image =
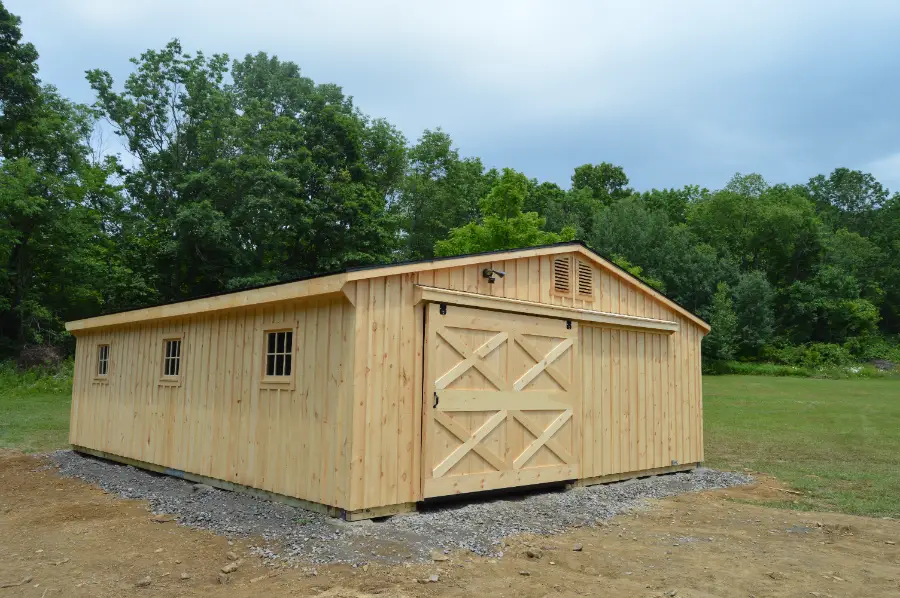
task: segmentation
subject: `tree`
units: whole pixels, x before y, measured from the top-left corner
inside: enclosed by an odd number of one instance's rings
[[[875,331],[880,318],[878,308],[869,301],[860,297],[861,288],[858,280],[840,268],[828,265],[821,267],[814,277],[807,281],[796,281],[780,293],[781,309],[781,328],[786,331],[793,343],[815,342],[842,343],[851,337],[868,335]]]
[[[571,179],[573,191],[586,190],[594,200],[604,205],[608,205],[631,194],[631,190],[627,188],[629,180],[622,168],[606,162],[597,165],[587,164],[576,167]]]
[[[877,210],[888,200],[889,193],[871,174],[845,168],[837,168],[826,178],[823,174],[811,178],[808,185],[810,197],[823,219],[835,228],[845,227],[850,230],[867,236],[871,234]]]
[[[410,148],[408,170],[402,184],[396,209],[400,213],[401,224],[406,236],[404,258],[409,259],[426,259],[434,256],[435,242],[446,238],[450,230],[476,219],[479,215],[478,201],[489,192],[496,173],[492,171],[486,173],[480,159],[460,158],[458,151],[452,147],[452,141],[449,135],[439,129],[434,131],[426,130],[416,145]]]
[[[0,338],[8,351],[25,343],[60,342],[64,339],[62,323],[66,318],[97,310],[103,290],[116,283],[104,278],[105,260],[113,259],[103,229],[103,212],[115,190],[106,183],[111,170],[109,163],[93,163],[88,143],[95,116],[86,107],[68,102],[51,86],[42,86],[37,76],[37,53],[32,45],[21,43],[20,21],[0,4],[0,137]]]
[[[147,241],[140,247],[159,278],[161,298],[174,299],[320,273],[355,265],[387,261],[395,257],[399,235],[398,220],[388,207],[399,192],[406,165],[405,139],[391,124],[362,115],[336,85],[318,85],[302,75],[297,65],[260,53],[229,64],[226,55],[188,55],[176,39],[159,51],[150,50],[134,61],[136,68],[119,92],[114,89],[111,75],[96,69],[87,76],[97,95],[99,109],[112,122],[132,153],[134,167],[122,167],[125,189],[137,221],[132,224]]]
[[[713,246],[723,255],[733,256],[742,271],[759,270],[764,272],[771,283],[779,286],[807,278],[814,272],[819,259],[822,243],[822,224],[816,216],[813,204],[805,197],[800,189],[782,185],[768,186],[759,175],[736,175],[725,188],[693,204],[688,212],[688,226],[699,238]]]
[[[738,351],[742,356],[753,357],[758,356],[762,348],[772,340],[775,322],[773,301],[774,297],[774,291],[763,273],[754,271],[742,275],[733,290],[733,303],[737,324]]]
[[[624,257],[620,255],[614,254],[610,257],[612,262],[633,276],[639,279],[649,286],[650,286],[662,292],[666,291],[663,281],[645,275],[642,268],[631,263]]]
[[[648,209],[647,203],[634,195],[600,211],[597,216],[594,234],[587,239],[590,246],[603,255],[619,255],[634,264],[640,264],[647,276],[660,281],[668,294],[689,309],[697,310],[709,304],[719,280],[734,281],[737,277],[736,267],[725,257],[720,257],[714,249],[701,241],[684,225],[671,226],[666,215],[662,212]]]
[[[0,1],[0,139],[4,156],[17,153],[15,147],[19,143],[20,127],[26,126],[33,118],[33,112],[37,109],[38,101],[41,91],[37,77],[38,69],[37,63],[38,53],[32,43],[22,43],[21,18],[10,13]]]
[[[730,360],[734,358],[737,352],[739,340],[738,335],[738,320],[735,314],[730,287],[723,282],[718,284],[711,306],[706,313],[711,329],[703,342],[702,349],[705,357],[716,360]]]
[[[568,227],[558,234],[544,230],[545,220],[534,212],[522,212],[529,185],[528,180],[524,175],[511,169],[506,168],[487,196],[480,201],[481,222],[472,222],[451,230],[448,239],[435,243],[435,255],[448,256],[497,250],[536,246],[574,239],[574,231]]]
[[[665,189],[659,190],[655,189],[639,194],[639,197],[650,211],[665,213],[670,224],[678,224],[686,222],[687,214],[690,205],[708,196],[710,191],[694,185],[688,185],[681,189]]]

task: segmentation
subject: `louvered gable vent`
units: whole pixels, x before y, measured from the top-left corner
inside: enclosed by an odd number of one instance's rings
[[[553,288],[557,294],[570,294],[572,289],[571,278],[571,259],[566,255],[565,257],[556,257],[553,261]]]
[[[578,282],[577,284],[578,294],[585,297],[593,297],[593,269],[589,264],[579,260],[577,263],[578,275]]]

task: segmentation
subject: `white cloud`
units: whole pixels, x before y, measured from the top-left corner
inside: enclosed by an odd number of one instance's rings
[[[864,169],[874,175],[881,183],[895,192],[900,191],[900,151],[873,161],[866,166]]]
[[[544,136],[547,152],[569,151],[571,165],[606,159],[611,155],[648,156],[635,166],[646,175],[679,165],[654,165],[663,144],[679,144],[664,154],[689,160],[689,179],[711,185],[705,177],[759,169],[775,180],[783,176],[804,180],[816,172],[793,173],[798,168],[831,169],[833,160],[870,161],[873,155],[842,155],[848,131],[833,131],[842,118],[840,100],[847,94],[869,94],[870,90],[851,78],[900,55],[895,32],[900,21],[900,3],[857,2],[848,4],[812,1],[593,1],[543,2],[524,0],[434,2],[238,1],[6,0],[8,7],[25,18],[25,30],[42,51],[42,74],[82,102],[92,97],[81,73],[88,68],[108,68],[120,81],[131,68],[126,59],[178,36],[186,47],[238,57],[261,50],[298,63],[316,82],[339,82],[365,112],[390,119],[414,140],[425,127],[444,126],[467,154],[484,155],[489,162],[528,170],[533,165],[504,162],[501,139]],[[541,172],[540,142],[534,141],[533,174],[564,182],[570,174]],[[866,151],[884,153],[877,134]]]

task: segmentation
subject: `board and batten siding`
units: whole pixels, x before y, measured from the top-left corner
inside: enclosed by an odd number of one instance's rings
[[[349,491],[352,392],[351,367],[355,333],[353,307],[344,299],[311,299],[106,329],[78,333],[70,433],[71,444],[332,506],[343,506]],[[261,384],[263,361],[263,329],[294,326],[294,389],[270,389]],[[181,385],[160,384],[164,337],[183,335]],[[110,344],[110,369],[108,382],[95,382],[96,346],[101,342]]]
[[[471,293],[679,322],[679,331],[669,335],[584,326],[579,343],[583,385],[582,398],[583,478],[669,466],[674,459],[683,464],[702,461],[702,441],[699,345],[702,334],[697,326],[642,290],[635,282],[592,263],[593,301],[552,294],[552,261],[557,255],[545,255],[376,277],[349,283],[344,290],[357,309],[355,358],[350,510],[422,501],[421,443],[424,315],[423,304],[415,305],[414,284]],[[594,344],[614,343],[616,360],[614,368],[609,356],[594,349]],[[482,274],[484,267],[503,271],[506,275],[491,284]],[[600,428],[588,430],[590,416]],[[606,416],[613,407],[622,411]],[[595,377],[601,384],[592,387]]]
[[[582,325],[580,337],[580,357],[582,361],[583,439],[582,478],[590,478],[703,462],[700,345],[701,335],[697,327],[678,317],[679,331],[670,335]]]

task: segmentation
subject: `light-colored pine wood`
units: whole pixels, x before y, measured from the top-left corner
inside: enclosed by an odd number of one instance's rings
[[[555,475],[578,475],[581,452],[576,431],[579,421],[578,393],[571,390],[577,360],[578,324],[521,314],[489,311],[449,305],[443,315],[439,304],[431,303],[427,315],[425,397],[431,400],[426,403],[424,493],[426,497],[501,487],[493,484],[510,482],[514,486],[531,477],[511,473],[538,470],[542,482],[561,480]],[[523,428],[526,433],[510,434],[516,428]]]
[[[351,448],[352,404],[343,372],[350,364],[355,325],[353,306],[345,299],[339,298],[281,304],[264,312],[257,306],[221,314],[200,314],[196,317],[138,323],[109,332],[103,330],[79,332],[70,434],[72,444],[178,470],[334,506],[348,505],[350,483],[337,484],[337,470],[349,477]],[[298,381],[294,390],[269,390],[259,388],[263,354],[255,331],[264,325],[288,321],[296,323],[293,370]],[[183,379],[180,386],[159,386],[164,335],[183,333]],[[92,350],[100,336],[109,338],[115,365],[109,383],[91,384],[89,374],[96,363]],[[309,367],[301,361],[299,344],[308,340]],[[344,339],[343,323],[351,322],[351,334]]]
[[[346,513],[387,512],[432,496],[585,477],[624,476],[703,460],[700,345],[707,328],[693,316],[575,246],[434,261],[432,267],[400,266],[321,278],[318,287],[289,283],[228,299],[212,298],[114,318],[85,320],[72,328],[77,338],[70,434],[72,443],[143,462],[344,509]],[[262,330],[274,326],[294,329],[293,378],[289,385],[270,385],[263,380]],[[592,298],[553,294],[551,269],[553,255],[591,267]],[[160,384],[163,339],[168,335],[183,336],[181,384]],[[110,372],[104,380],[95,376],[97,343],[110,344]],[[467,314],[455,326],[430,326],[442,302],[452,314]],[[492,284],[481,273],[487,267],[507,273]],[[432,406],[434,389],[441,395],[440,424]]]

